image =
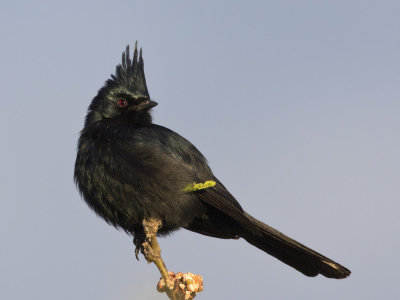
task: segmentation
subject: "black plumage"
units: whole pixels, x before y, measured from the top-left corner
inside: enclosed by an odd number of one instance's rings
[[[100,90],[90,105],[79,141],[74,176],[77,186],[88,205],[107,222],[137,237],[143,236],[142,220],[146,218],[156,217],[163,222],[158,234],[164,235],[180,228],[184,228],[198,233],[218,238],[231,239],[243,238],[251,244],[270,254],[308,276],[323,275],[330,278],[344,278],[351,274],[349,270],[326,257],[284,235],[278,231],[255,219],[245,212],[237,201],[213,174],[204,157],[189,141],[169,129],[152,123],[150,109],[158,104],[150,99],[145,79],[142,54],[135,45],[133,60],[130,59],[128,46],[122,57],[122,64],[117,66],[116,71]],[[185,189],[189,184],[215,181],[215,186],[190,192]]]

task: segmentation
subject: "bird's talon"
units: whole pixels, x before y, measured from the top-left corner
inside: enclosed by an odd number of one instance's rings
[[[139,261],[139,253],[141,252],[143,253],[142,249],[143,245],[146,241],[146,239],[144,235],[140,234],[135,234],[134,236],[133,243],[135,246],[135,256],[138,261]]]
[[[139,249],[137,246],[135,249],[135,256],[138,261],[139,261]]]

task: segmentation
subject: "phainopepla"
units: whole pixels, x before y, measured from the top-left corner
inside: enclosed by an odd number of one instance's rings
[[[129,54],[129,45],[122,55],[122,63],[116,67],[116,73],[109,78],[91,102],[79,140],[74,176],[77,186],[88,205],[108,223],[133,235],[135,239],[143,240],[143,219],[148,218],[157,218],[163,223],[157,234],[162,236],[180,228],[184,228],[208,236],[225,239],[234,239],[243,238],[251,244],[289,265],[307,276],[323,275],[330,278],[345,278],[351,273],[348,269],[283,234],[246,213],[238,202],[214,175],[200,151],[186,139],[169,129],[152,123],[151,109],[158,104],[150,98],[145,79],[142,49],[138,55],[136,44],[132,61]]]

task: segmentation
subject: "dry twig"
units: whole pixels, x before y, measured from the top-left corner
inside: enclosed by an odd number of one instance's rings
[[[198,292],[203,291],[203,283],[201,275],[196,275],[192,273],[185,273],[177,272],[179,273],[168,272],[165,264],[161,257],[161,251],[156,238],[157,230],[162,227],[162,222],[159,220],[154,218],[150,218],[143,220],[143,226],[145,235],[145,239],[140,248],[148,263],[153,262],[159,270],[162,276],[157,286],[157,290],[160,292],[165,292],[171,300],[189,300],[194,298]]]

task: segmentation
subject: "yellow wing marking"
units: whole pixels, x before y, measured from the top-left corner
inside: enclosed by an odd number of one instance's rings
[[[211,181],[206,181],[203,183],[192,183],[186,186],[183,190],[183,191],[188,192],[193,192],[199,190],[204,189],[215,186],[217,182],[209,180]]]

